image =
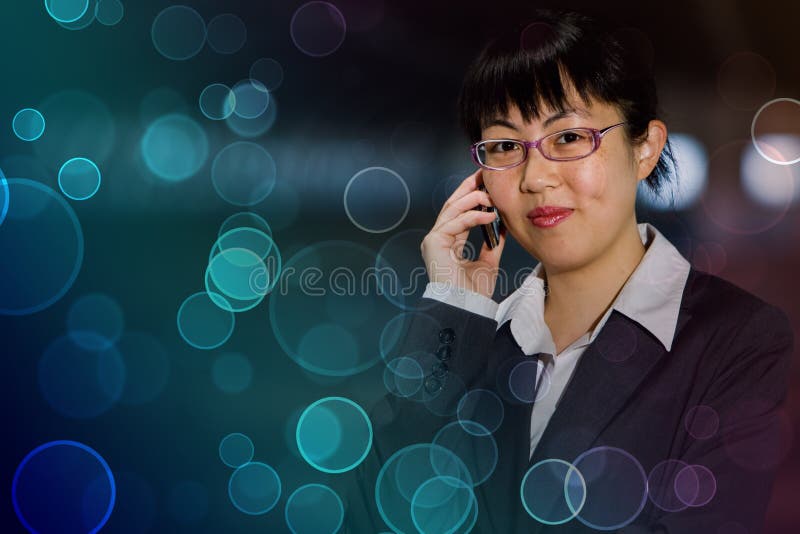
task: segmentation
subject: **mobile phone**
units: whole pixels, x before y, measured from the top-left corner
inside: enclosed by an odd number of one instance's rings
[[[478,207],[482,211],[493,211],[496,215],[495,220],[489,223],[481,225],[484,240],[490,250],[499,245],[500,235],[500,230],[502,223],[499,213],[495,207],[488,207],[482,205]],[[485,191],[485,187],[482,183],[478,188]]]

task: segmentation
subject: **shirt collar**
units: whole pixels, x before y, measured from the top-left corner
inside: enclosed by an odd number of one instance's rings
[[[637,228],[642,242],[647,248],[644,256],[619,293],[608,311],[589,338],[589,342],[593,341],[610,314],[611,310],[616,310],[643,326],[659,340],[667,351],[671,350],[684,288],[690,269],[690,264],[663,234],[650,223],[638,223]],[[510,331],[525,354],[546,353],[555,355],[555,346],[550,332],[544,320],[544,281],[540,276],[542,266],[540,262],[518,288],[499,304],[496,316],[498,327],[511,319]]]

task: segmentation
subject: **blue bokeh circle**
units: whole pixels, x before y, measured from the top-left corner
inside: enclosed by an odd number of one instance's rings
[[[11,199],[5,219],[0,227],[0,248],[4,253],[4,261],[0,263],[0,315],[27,315],[43,310],[59,300],[72,286],[81,268],[84,251],[84,240],[81,225],[74,211],[61,195],[45,185],[33,180],[14,178],[6,181],[9,192],[7,196]],[[25,254],[16,254],[17,251],[25,251]]]
[[[12,499],[15,513],[26,529],[33,533],[46,534],[52,533],[69,534],[76,532],[93,534],[99,531],[106,523],[111,515],[116,499],[116,486],[114,476],[107,462],[93,449],[82,443],[68,440],[57,440],[39,446],[26,455],[15,471],[12,486]],[[101,477],[92,477],[80,498],[75,503],[75,487],[79,482],[80,473],[75,472],[77,465],[75,453],[82,455],[86,452],[90,457],[90,461],[100,465]],[[96,505],[89,499],[98,497],[98,491],[108,483],[108,504],[104,508],[87,510],[88,506]],[[91,518],[95,524],[85,525],[87,511],[102,513],[99,518]],[[69,513],[82,517],[80,524],[71,523],[65,517]],[[64,482],[64,487],[41,487],[44,481],[51,482]],[[30,507],[42,506],[41,515],[32,518]],[[49,468],[46,473],[38,471],[30,476],[28,472],[45,466]],[[32,495],[28,493],[28,484],[36,484]],[[64,494],[53,494],[61,489]],[[47,497],[59,500],[54,503]],[[53,453],[62,457],[53,458]],[[60,475],[66,480],[57,480]],[[54,514],[55,509],[62,513]],[[51,480],[44,480],[47,475]]]
[[[0,170],[0,224],[1,226],[7,214],[9,206],[9,190],[8,183],[1,169]]]

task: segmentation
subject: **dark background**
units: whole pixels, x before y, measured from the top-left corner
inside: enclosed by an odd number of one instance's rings
[[[94,23],[81,31],[65,31],[47,16],[39,0],[0,3],[0,169],[7,157],[36,154],[10,131],[11,118],[19,108],[35,105],[59,90],[74,88],[92,93],[109,107],[117,128],[112,150],[102,167],[104,183],[94,199],[71,203],[83,225],[86,248],[82,271],[66,296],[42,312],[20,317],[0,316],[0,398],[2,402],[3,449],[0,464],[1,531],[22,530],[11,509],[10,484],[18,463],[36,445],[59,438],[91,443],[115,469],[145,483],[130,501],[120,500],[105,532],[246,532],[285,528],[280,507],[261,517],[248,517],[232,508],[225,492],[230,471],[216,457],[220,438],[230,432],[245,432],[256,445],[256,458],[273,465],[285,479],[285,496],[301,482],[325,482],[328,477],[309,468],[292,449],[292,415],[321,396],[346,394],[368,406],[381,392],[381,365],[345,380],[317,377],[303,370],[281,351],[271,332],[266,303],[237,317],[236,333],[220,350],[200,351],[186,345],[175,330],[176,307],[198,284],[207,250],[223,219],[239,210],[218,198],[209,184],[210,161],[193,178],[176,185],[161,184],[143,173],[137,145],[145,129],[139,116],[142,99],[155,88],[168,87],[184,98],[189,115],[203,121],[195,102],[202,87],[216,81],[236,83],[258,57],[275,57],[284,67],[284,83],[275,93],[280,115],[270,131],[255,140],[273,153],[282,187],[253,209],[269,222],[285,259],[312,243],[332,239],[352,240],[377,250],[389,236],[406,229],[430,229],[452,179],[473,173],[465,138],[456,125],[455,101],[464,71],[489,35],[542,6],[570,8],[618,21],[637,30],[642,49],[651,51],[665,119],[671,131],[693,134],[710,154],[733,143],[748,143],[755,108],[736,109],[724,101],[718,87],[718,70],[731,55],[748,50],[764,57],[775,71],[775,89],[765,98],[800,98],[798,3],[772,1],[570,2],[507,2],[333,1],[348,19],[360,20],[334,54],[320,58],[303,55],[289,39],[289,21],[301,2],[183,0],[208,20],[218,13],[236,13],[248,25],[245,48],[228,57],[206,47],[190,61],[169,61],[156,52],[149,36],[152,19],[170,2],[154,0],[125,1],[125,18],[114,28]],[[36,366],[44,348],[63,331],[68,306],[80,295],[97,290],[115,296],[125,312],[126,327],[153,333],[169,352],[171,368],[168,386],[154,402],[138,407],[117,406],[94,420],[66,419],[51,409],[37,389]],[[712,223],[700,202],[685,211],[652,212],[641,206],[638,219],[653,222],[699,268],[712,271],[785,310],[800,333],[800,288],[797,281],[800,221],[793,205],[762,233],[745,235],[727,232]],[[365,234],[349,222],[342,206],[343,188],[354,172],[376,164],[400,172],[411,190],[411,211],[399,228],[387,234]],[[769,508],[765,533],[794,533],[800,523],[796,490],[800,485],[800,370],[793,366],[786,409],[792,427],[784,437],[787,448]],[[224,350],[246,353],[253,366],[253,384],[244,393],[231,396],[215,391],[209,377],[213,356]],[[177,523],[168,510],[168,495],[176,481],[196,480],[209,490],[207,512],[200,524]],[[226,127],[205,121],[213,153],[236,138]],[[512,243],[503,261],[509,269],[536,264]],[[57,189],[56,168],[30,166],[31,177]],[[710,243],[725,250],[724,261],[709,255]],[[720,187],[736,187],[736,177],[719,178]],[[5,250],[0,252],[0,261],[10,261]]]

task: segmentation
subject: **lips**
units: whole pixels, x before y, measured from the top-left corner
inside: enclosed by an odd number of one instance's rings
[[[527,215],[528,218],[547,217],[562,215],[567,214],[572,212],[573,210],[569,208],[556,206],[541,206],[530,211]]]
[[[554,226],[570,216],[573,211],[572,209],[562,207],[548,206],[542,206],[530,211],[527,216],[534,226],[545,228]]]

